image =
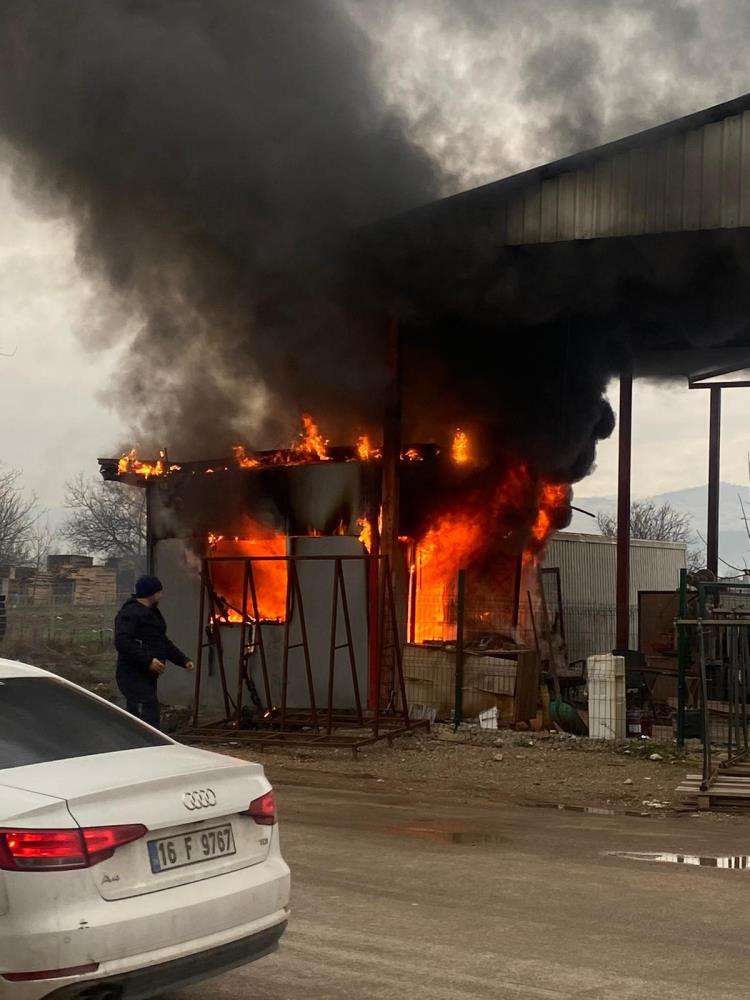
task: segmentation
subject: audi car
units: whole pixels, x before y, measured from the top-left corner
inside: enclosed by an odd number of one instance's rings
[[[9,1000],[72,1000],[79,997],[118,1000],[149,998],[273,953],[285,929],[289,912],[290,872],[281,855],[274,794],[260,765],[179,744],[92,693],[41,669],[0,658],[0,996]]]

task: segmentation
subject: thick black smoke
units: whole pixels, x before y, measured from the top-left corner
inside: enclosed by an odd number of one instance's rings
[[[410,224],[383,229],[384,243],[359,236],[373,222],[434,199],[448,189],[562,155],[692,108],[711,103],[728,62],[715,54],[699,73],[696,43],[705,26],[694,3],[512,0],[0,0],[0,133],[16,151],[19,181],[32,198],[57,199],[79,224],[78,257],[87,274],[99,277],[139,330],[111,389],[118,406],[143,427],[142,444],[167,444],[179,458],[215,454],[241,438],[258,447],[283,445],[300,410],[312,409],[333,437],[351,440],[354,425],[378,419],[381,406],[384,311],[399,314],[404,333],[407,434],[442,441],[452,425],[469,423],[487,452],[526,454],[546,478],[579,479],[593,463],[596,441],[612,431],[612,413],[602,396],[608,381],[648,348],[732,340],[750,311],[734,292],[743,283],[737,247],[590,240],[592,246],[509,249],[494,243],[481,197],[455,216],[437,206],[413,241]],[[418,92],[422,65],[432,66],[431,85],[444,103]],[[84,340],[119,340],[121,332],[91,327]],[[732,317],[700,312],[717,301],[731,304]],[[668,73],[656,57],[669,45]],[[395,46],[388,73],[383,49]]]
[[[20,153],[19,174],[31,192],[59,197],[80,226],[77,253],[85,272],[103,277],[141,329],[112,388],[118,404],[141,424],[152,443],[165,442],[182,455],[215,453],[243,436],[262,446],[281,443],[302,407],[350,418],[364,400],[376,398],[380,375],[379,351],[368,351],[374,363],[364,365],[366,330],[353,328],[341,286],[345,234],[352,228],[437,196],[441,177],[431,159],[409,140],[399,115],[387,105],[373,77],[371,43],[338,2],[324,0],[3,0],[0,10],[0,131]],[[84,331],[86,338],[116,338],[112,331]]]

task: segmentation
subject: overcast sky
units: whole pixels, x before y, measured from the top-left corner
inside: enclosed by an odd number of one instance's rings
[[[744,46],[747,25],[738,22],[740,5],[729,3],[541,3],[509,4],[477,1],[464,3],[355,4],[380,42],[384,85],[393,101],[406,108],[419,139],[448,163],[463,187],[486,181],[573,150],[590,134],[606,138],[649,124],[703,107],[750,89]],[[81,336],[87,313],[108,310],[106,291],[89,283],[76,266],[73,221],[52,214],[46,217],[16,196],[0,155],[0,351],[16,354],[0,360],[0,461],[23,470],[26,485],[49,507],[61,506],[64,482],[80,471],[97,474],[96,456],[113,453],[130,438],[129,421],[134,415],[113,412],[108,403],[108,386],[118,370],[118,350],[84,348]],[[706,482],[707,393],[641,383],[635,391],[634,490],[640,495]],[[725,392],[722,477],[737,482],[747,482],[746,389]],[[595,471],[576,489],[587,497],[616,491],[616,441],[615,437],[601,447]],[[561,32],[567,32],[566,56],[575,66],[554,61]],[[544,100],[546,120],[557,127],[539,130],[539,107]],[[115,329],[111,341],[126,344],[128,332]],[[561,22],[568,9],[589,20]],[[457,24],[453,15],[459,5],[467,18]],[[715,55],[725,37],[729,41],[719,62]],[[550,117],[550,100],[561,112]]]
[[[76,268],[72,225],[65,219],[41,219],[13,196],[7,171],[0,174],[0,351],[14,356],[0,358],[0,458],[6,465],[23,470],[25,483],[47,507],[61,506],[64,482],[80,471],[97,474],[96,457],[112,453],[126,434],[126,423],[107,407],[103,392],[117,364],[116,352],[95,353],[85,350],[76,334],[82,316],[96,294]]]

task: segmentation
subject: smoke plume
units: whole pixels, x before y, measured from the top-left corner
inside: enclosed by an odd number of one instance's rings
[[[0,130],[20,153],[19,176],[33,195],[57,196],[79,224],[77,254],[83,270],[100,277],[140,329],[111,389],[119,406],[138,419],[152,443],[165,442],[181,455],[220,453],[241,436],[255,435],[254,444],[279,444],[278,414],[293,422],[302,407],[351,415],[379,380],[378,350],[370,351],[374,364],[363,366],[365,329],[354,331],[340,286],[345,235],[352,228],[437,196],[441,175],[429,156],[411,142],[398,113],[388,106],[372,75],[372,43],[334,0],[65,0],[5,0],[0,11]],[[112,331],[88,330],[86,338],[112,337]]]
[[[0,134],[14,149],[17,183],[30,199],[57,202],[77,223],[79,264],[119,305],[121,321],[114,329],[95,324],[80,333],[86,342],[113,342],[134,325],[138,330],[110,389],[116,405],[143,428],[142,445],[168,444],[178,457],[216,455],[241,438],[256,447],[283,445],[300,410],[312,409],[332,436],[351,440],[355,427],[377,419],[381,407],[383,307],[398,310],[405,328],[407,434],[439,439],[447,426],[474,420],[493,448],[528,455],[548,478],[579,479],[593,463],[596,441],[611,432],[614,418],[602,395],[608,382],[650,337],[668,348],[676,335],[662,312],[665,301],[678,304],[679,336],[701,344],[700,309],[736,288],[737,258],[731,245],[681,256],[625,246],[601,262],[595,248],[510,250],[483,243],[473,229],[443,248],[421,235],[422,266],[394,266],[378,249],[360,257],[352,232],[464,186],[486,181],[714,102],[743,88],[745,14],[729,2],[711,5],[710,18],[697,3],[488,0],[3,0],[0,10]],[[725,341],[738,332],[735,314],[719,323]],[[370,265],[384,283],[370,286]]]

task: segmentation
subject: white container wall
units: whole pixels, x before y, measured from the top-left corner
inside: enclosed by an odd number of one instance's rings
[[[626,696],[625,661],[623,657],[608,654],[590,656],[587,661],[588,691],[589,735],[593,739],[621,740],[626,738]]]

